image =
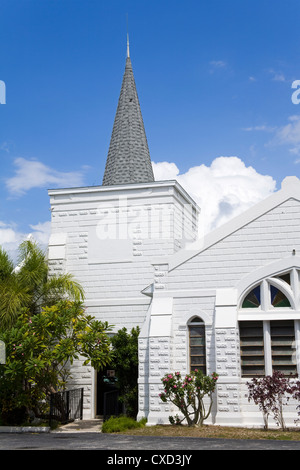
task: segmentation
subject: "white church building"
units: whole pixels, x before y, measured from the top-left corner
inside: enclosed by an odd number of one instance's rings
[[[268,198],[204,237],[198,237],[199,207],[177,181],[155,181],[128,48],[125,69],[102,185],[98,186],[49,190],[51,209],[51,231],[48,254],[52,272],[71,272],[85,289],[85,304],[89,314],[112,325],[115,332],[122,328],[140,327],[139,346],[139,417],[147,417],[148,424],[169,423],[168,416],[178,414],[178,408],[160,401],[161,379],[165,373],[179,371],[185,373],[197,367],[207,374],[215,372],[219,375],[212,412],[207,424],[244,426],[263,425],[262,414],[254,403],[248,401],[247,381],[254,377],[270,376],[275,369],[294,376],[300,372],[300,181],[295,177],[288,177],[283,181],[281,189]],[[78,361],[73,364],[70,388],[84,387],[84,418],[88,420],[102,413],[103,383],[101,373]],[[297,417],[296,404],[291,402],[285,413],[286,425],[293,425]]]

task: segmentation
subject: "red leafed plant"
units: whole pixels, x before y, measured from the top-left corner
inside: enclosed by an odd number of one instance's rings
[[[286,429],[283,414],[283,407],[288,401],[293,393],[294,386],[291,382],[291,379],[280,372],[275,370],[272,375],[260,378],[253,378],[251,382],[247,382],[249,392],[248,401],[253,400],[259,407],[263,414],[264,422],[264,428],[268,430],[268,418],[270,414],[272,414],[277,425],[281,427],[282,430]]]

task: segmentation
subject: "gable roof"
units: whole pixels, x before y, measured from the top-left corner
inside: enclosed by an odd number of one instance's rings
[[[104,175],[102,184],[106,186],[108,185],[138,183],[153,182],[154,178],[148,145],[141,111],[134,78],[131,61],[129,54],[129,48],[127,45],[127,54],[125,70],[111,137]]]
[[[296,176],[285,177],[282,183],[281,189],[270,196],[244,212],[208,234],[192,243],[187,247],[175,253],[168,258],[169,270],[170,271],[199,254],[256,219],[279,205],[292,198],[300,201],[300,181]]]

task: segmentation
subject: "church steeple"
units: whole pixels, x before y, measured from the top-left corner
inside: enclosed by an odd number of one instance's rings
[[[124,75],[112,132],[103,180],[103,185],[109,185],[152,182],[154,178],[150,155],[141,111],[134,78],[129,51],[129,40],[127,34],[127,55]]]

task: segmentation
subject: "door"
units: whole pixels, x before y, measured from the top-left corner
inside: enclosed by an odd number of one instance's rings
[[[108,367],[101,370],[97,372],[97,415],[103,416],[104,412],[104,398],[106,393],[116,391],[118,390],[117,383],[117,378],[114,370],[110,369],[108,365]]]

